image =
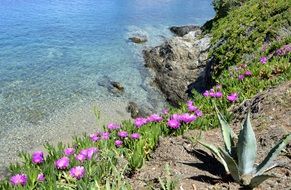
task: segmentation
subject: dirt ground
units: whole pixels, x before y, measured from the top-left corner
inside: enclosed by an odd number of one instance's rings
[[[243,189],[241,186],[233,182],[231,177],[226,174],[222,165],[204,148],[200,144],[191,143],[188,137],[198,137],[201,131],[195,130],[186,132],[183,136],[175,137],[169,137],[161,138],[157,149],[151,154],[151,158],[130,180],[134,189],[138,190],[149,189],[160,189],[159,179],[167,175],[164,168],[167,163],[171,169],[171,179],[180,181],[176,188],[181,190],[220,189]],[[290,81],[275,88],[262,92],[252,99],[244,102],[240,105],[234,106],[231,110],[234,114],[234,118],[232,126],[236,134],[239,131],[240,123],[249,107],[252,109],[252,124],[256,134],[258,147],[257,163],[263,160],[268,152],[283,135],[291,132],[291,83]],[[275,174],[278,178],[269,179],[260,185],[257,189],[266,190],[266,189],[287,190],[291,190],[291,146],[290,143],[286,146],[286,151],[281,153],[277,160],[283,167],[274,169],[268,173]],[[201,133],[202,140],[217,146],[223,144],[219,128]]]

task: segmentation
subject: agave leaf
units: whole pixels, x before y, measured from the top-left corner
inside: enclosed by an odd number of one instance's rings
[[[231,155],[232,153],[232,148],[234,145],[234,140],[233,142],[234,134],[232,130],[227,122],[220,112],[219,112],[217,108],[216,109],[218,118],[221,126],[220,129],[221,127],[221,132],[223,136],[224,142],[225,147],[229,154]]]
[[[287,134],[272,148],[266,157],[262,162],[262,163],[257,166],[256,171],[256,175],[259,175],[263,173],[267,170],[270,170],[268,169],[272,163],[276,158],[284,147],[288,144],[289,141],[291,141],[291,134]]]
[[[237,150],[238,164],[241,175],[250,174],[254,171],[254,165],[256,158],[257,149],[256,140],[255,134],[252,128],[250,120],[250,112],[248,112],[247,117],[244,123],[240,132],[238,141],[237,146]]]
[[[256,187],[266,180],[270,178],[276,178],[276,176],[272,175],[258,175],[251,179],[251,181],[249,185],[251,188],[255,188]]]
[[[235,181],[239,182],[240,180],[240,175],[238,167],[234,159],[224,150],[220,148],[219,149],[220,153],[221,151],[221,155],[227,164],[228,167],[231,175]]]
[[[208,144],[204,142],[200,141],[198,141],[200,144],[212,152],[215,156],[219,158],[221,163],[222,163],[227,173],[229,173],[229,170],[227,164],[221,155],[219,149],[213,145],[212,144]]]

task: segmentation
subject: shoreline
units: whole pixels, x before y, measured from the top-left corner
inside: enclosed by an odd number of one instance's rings
[[[11,129],[2,137],[0,142],[1,150],[0,155],[1,159],[0,164],[0,179],[7,175],[7,168],[10,163],[14,163],[19,160],[18,155],[19,151],[24,151],[30,153],[37,150],[44,150],[43,144],[47,142],[51,144],[55,145],[59,142],[66,144],[72,142],[74,136],[79,136],[85,133],[88,134],[101,130],[101,127],[111,122],[119,123],[125,120],[131,119],[129,113],[127,113],[125,109],[127,105],[126,102],[122,102],[115,100],[114,101],[102,102],[93,101],[83,104],[81,103],[70,106],[61,110],[52,117],[36,126],[31,126],[24,128],[15,128]],[[97,123],[93,110],[96,105],[100,111],[100,118]]]

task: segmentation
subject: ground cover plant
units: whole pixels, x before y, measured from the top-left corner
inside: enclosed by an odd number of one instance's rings
[[[10,174],[5,180],[0,182],[0,189],[131,189],[130,185],[125,179],[139,169],[148,158],[150,152],[155,150],[160,136],[173,135],[181,135],[185,130],[197,128],[205,130],[219,126],[219,122],[216,118],[214,103],[219,108],[228,121],[232,116],[227,110],[232,106],[252,97],[259,92],[270,87],[290,79],[291,75],[290,68],[290,46],[291,40],[290,33],[290,19],[287,13],[291,11],[287,1],[281,0],[255,0],[249,0],[239,7],[233,9],[221,18],[216,20],[209,31],[213,36],[212,49],[208,56],[216,60],[213,76],[214,86],[201,94],[194,91],[194,100],[183,103],[179,109],[173,108],[165,109],[161,114],[153,114],[146,118],[136,118],[134,122],[126,121],[121,124],[110,123],[101,131],[81,137],[76,137],[72,143],[65,145],[61,143],[57,146],[45,145],[46,152],[37,151],[30,155],[26,153],[21,153],[22,162],[10,165]]]

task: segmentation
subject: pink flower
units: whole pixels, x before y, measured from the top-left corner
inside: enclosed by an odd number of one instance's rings
[[[92,148],[88,148],[87,151],[87,155],[86,155],[88,160],[92,159],[93,155],[98,152],[98,149],[95,147],[90,147]]]
[[[139,117],[140,118],[136,118],[134,121],[135,126],[138,128],[139,128],[147,123],[147,119]]]
[[[115,143],[116,148],[117,147],[121,147],[123,143],[121,140],[116,140]]]
[[[63,157],[55,161],[55,165],[57,169],[66,169],[69,165],[70,161],[68,157]]]
[[[248,70],[246,71],[245,71],[244,75],[247,76],[251,76],[252,74],[252,72]]]
[[[112,123],[109,123],[107,126],[108,129],[111,130],[115,130],[121,128],[120,125]]]
[[[78,180],[79,180],[84,177],[85,173],[85,168],[82,166],[78,166],[71,168],[69,172],[71,176],[72,177],[77,179]]]
[[[41,182],[45,181],[45,175],[43,173],[39,173],[41,174],[38,174],[37,179],[37,181]]]
[[[99,134],[93,133],[95,134],[90,134],[89,136],[91,140],[91,141],[95,142],[101,139],[100,138],[98,135]]]
[[[153,114],[147,118],[147,121],[150,122],[159,122],[163,120],[164,119],[160,116],[156,114]]]
[[[44,158],[43,153],[42,151],[37,151],[33,153],[32,156],[32,162],[35,164],[40,164],[44,162]]]
[[[133,133],[132,135],[131,133],[131,138],[134,139],[139,139],[140,138],[140,134],[138,133]]]
[[[209,96],[212,97],[216,97],[216,94],[214,90],[212,89],[210,89]]]
[[[238,78],[238,80],[243,80],[244,79],[244,75],[239,75]]]
[[[169,112],[170,111],[166,108],[165,108],[162,110],[162,114],[167,115]]]
[[[169,119],[171,120],[168,120],[167,124],[170,128],[174,129],[178,129],[180,126],[180,122],[174,119]]]
[[[269,59],[265,56],[264,56],[260,58],[260,62],[263,64],[266,64],[268,60]]]
[[[65,155],[67,156],[71,155],[75,153],[75,149],[73,148],[66,148],[64,151]]]
[[[182,114],[180,118],[181,120],[182,121],[186,123],[190,123],[195,120],[196,120],[196,116],[195,115],[191,115],[188,113],[184,113],[186,114]]]
[[[223,96],[222,92],[219,91],[215,93],[215,97],[217,98],[221,98]]]
[[[27,180],[27,176],[24,174],[17,174],[13,176],[10,178],[10,180],[11,184],[15,186],[20,185],[24,186],[25,184],[26,186]]]
[[[201,110],[197,109],[195,112],[196,116],[199,117],[203,116],[203,112]]]
[[[81,154],[76,155],[75,159],[76,157],[76,161],[77,160],[81,162],[85,161],[87,157],[86,155],[79,153]]]
[[[188,101],[187,103],[188,111],[193,112],[197,110],[198,108],[195,106],[194,106],[192,101]]]
[[[231,93],[231,94],[227,96],[227,99],[231,102],[235,102],[238,98],[238,97],[237,93]]]
[[[101,135],[101,139],[104,140],[108,140],[110,137],[110,133],[108,132],[102,132]]]
[[[181,119],[181,115],[177,114],[173,114],[171,117],[171,119],[178,121],[182,120]]]
[[[207,89],[203,94],[204,97],[209,97],[210,95],[209,91]]]
[[[119,133],[118,131],[118,136],[122,138],[126,138],[128,135],[129,134],[125,131],[120,131]]]

